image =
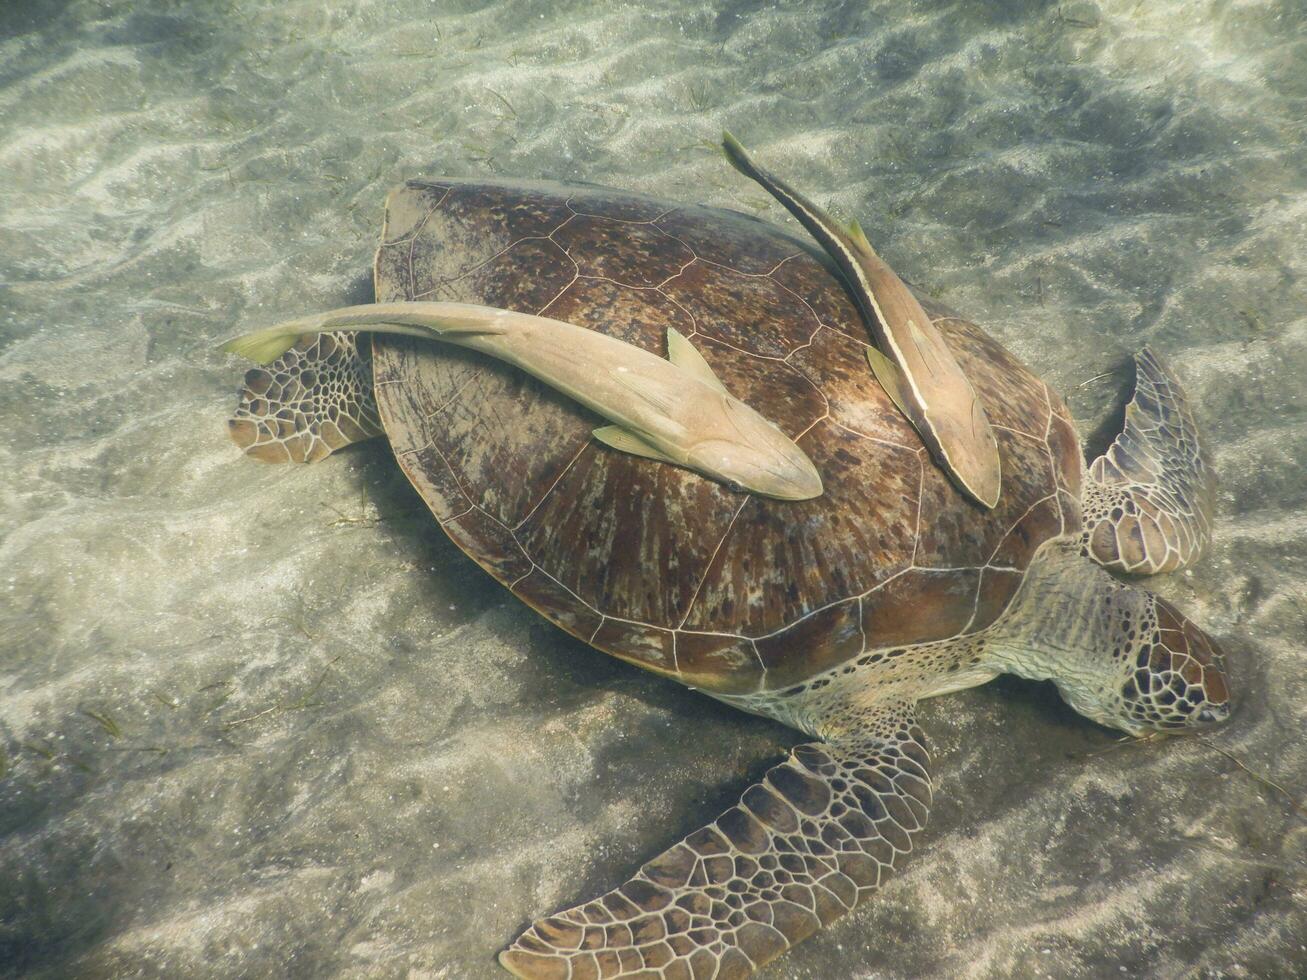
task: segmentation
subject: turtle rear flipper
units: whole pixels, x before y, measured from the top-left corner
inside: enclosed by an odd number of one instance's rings
[[[270,364],[246,372],[237,410],[227,424],[232,438],[247,454],[268,462],[315,462],[344,446],[383,434],[372,389],[371,344],[359,344],[355,332],[340,332],[301,340]]]
[[[735,978],[746,976],[846,912],[880,884],[911,846],[912,836],[924,826],[932,796],[923,737],[906,705],[878,713],[870,726],[826,742],[802,745],[743,794],[739,804],[644,866],[630,881],[596,900],[534,923],[499,959],[514,975],[531,980],[568,977]]]
[[[1210,538],[1213,477],[1188,401],[1176,377],[1149,348],[1136,353],[1136,390],[1126,409],[1123,429],[1106,452],[1091,464],[1084,488],[1083,551],[1108,569],[1135,574],[1154,574],[1186,567],[1198,558]]]

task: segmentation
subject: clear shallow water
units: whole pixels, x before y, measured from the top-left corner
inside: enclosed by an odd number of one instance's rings
[[[1307,825],[1286,800],[1217,751],[1224,749],[1303,800],[1307,587],[1307,248],[1307,45],[1300,3],[839,4],[496,4],[196,3],[7,5],[0,14],[0,739],[0,971],[56,976],[242,975],[496,977],[493,955],[530,919],[598,893],[735,798],[796,736],[589,652],[521,608],[443,539],[379,445],[298,470],[256,466],[238,455],[223,433],[241,366],[213,348],[241,327],[364,298],[385,189],[409,176],[451,174],[581,179],[788,219],[702,144],[728,125],[774,167],[864,227],[895,267],[986,327],[1065,393],[1088,432],[1110,417],[1129,372],[1088,383],[1146,342],[1166,353],[1189,383],[1222,480],[1215,546],[1198,568],[1156,585],[1221,639],[1233,657],[1241,705],[1235,722],[1208,740],[1120,748],[1039,687],[1009,681],[930,703],[923,719],[936,756],[937,803],[921,850],[884,894],[772,967],[773,977],[1294,976],[1305,968]]]

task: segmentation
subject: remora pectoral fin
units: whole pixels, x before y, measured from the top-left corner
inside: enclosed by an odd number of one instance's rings
[[[669,328],[667,332],[668,361],[710,387],[724,394],[730,394],[700,352],[694,346],[689,339],[673,328]]]
[[[909,418],[901,388],[901,379],[899,369],[887,357],[874,347],[867,346],[866,351],[866,356],[874,375],[894,404],[904,416]]]
[[[674,460],[646,441],[627,429],[615,424],[594,429],[592,435],[600,442],[610,447],[626,453],[658,461],[676,464]]]

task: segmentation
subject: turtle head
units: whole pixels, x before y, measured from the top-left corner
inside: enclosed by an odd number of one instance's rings
[[[1175,733],[1203,728],[1225,721],[1230,715],[1230,689],[1219,644],[1167,602],[1144,589],[1123,584],[1094,563],[1084,559],[1074,545],[1061,545],[1040,552],[1030,566],[1022,590],[1005,619],[1005,628],[994,629],[986,651],[992,666],[1033,680],[1051,680],[1069,706],[1093,721],[1137,736],[1156,731]]]
[[[1222,651],[1215,641],[1167,602],[1141,589],[1119,588],[1105,610],[1111,642],[1097,645],[1097,669],[1068,671],[1065,677],[1052,677],[1064,699],[1079,712],[1100,723],[1140,736],[1150,731],[1174,733],[1209,727],[1226,720],[1230,713],[1229,689]]]

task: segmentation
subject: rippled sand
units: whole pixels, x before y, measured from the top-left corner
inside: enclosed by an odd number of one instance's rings
[[[769,969],[768,977],[1291,977],[1307,971],[1307,822],[1286,797],[1224,753],[1304,800],[1307,596],[1307,32],[1298,2],[749,4],[471,3],[171,3],[33,2],[0,9],[0,883],[0,972],[63,976],[500,976],[492,958],[533,917],[593,896],[727,804],[797,736],[590,652],[512,601],[443,538],[380,445],[295,470],[251,464],[227,442],[223,425],[242,366],[213,348],[241,328],[364,298],[384,190],[409,176],[451,174],[580,179],[789,219],[705,146],[727,124],[776,169],[863,227],[900,271],[982,324],[1065,392],[1088,433],[1107,420],[1128,384],[1127,353],[1147,342],[1171,357],[1196,400],[1222,482],[1216,543],[1198,569],[1156,583],[1232,652],[1241,704],[1236,722],[1208,739],[1121,747],[1037,686],[1010,681],[930,703],[923,722],[936,750],[937,804],[921,850],[881,896]]]

